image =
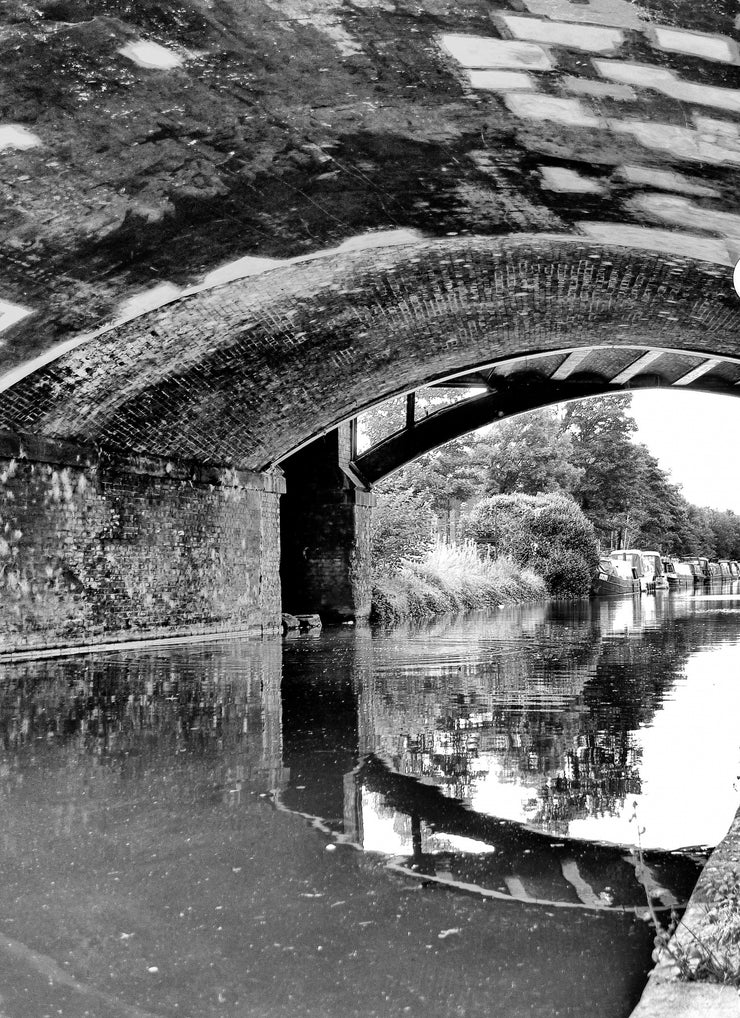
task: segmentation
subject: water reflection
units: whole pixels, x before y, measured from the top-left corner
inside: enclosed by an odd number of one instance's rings
[[[634,841],[633,802],[654,846],[710,843],[724,832],[738,799],[737,668],[740,651],[740,599],[664,598],[540,605],[387,633],[341,629],[318,638],[104,655],[4,666],[0,688],[0,807],[5,818],[0,843],[0,955],[15,959],[1,993],[13,1015],[167,1013],[293,1015],[302,992],[319,1001],[322,1015],[367,1014],[369,996],[379,1007],[449,1015],[449,996],[420,1001],[408,961],[396,952],[399,922],[418,966],[446,929],[478,931],[465,953],[467,1014],[490,1014],[480,988],[493,978],[510,988],[513,944],[534,975],[522,984],[508,1014],[553,1014],[555,998],[565,1014],[627,1014],[650,956],[649,934],[615,912],[651,899],[665,910],[685,899],[699,870],[694,858],[594,843]],[[598,951],[573,1007],[573,987],[552,982],[569,951],[584,959],[595,943],[625,959],[604,984]],[[335,967],[382,957],[383,978],[356,975],[338,986]],[[533,940],[530,909],[536,907],[553,967],[541,972],[541,945]],[[479,903],[507,909],[489,926]],[[424,888],[440,887],[454,899],[429,898]],[[538,986],[553,987],[539,1012]],[[450,980],[461,964],[450,955]],[[607,925],[585,928],[583,916]]]
[[[0,807],[4,821],[0,842],[0,953],[3,1011],[22,1018],[47,1014],[143,1017],[148,1001],[158,1013],[210,1013],[212,1004],[245,996],[237,973],[227,972],[215,979],[211,967],[218,940],[234,919],[214,922],[240,887],[239,873],[251,861],[243,826],[249,822],[248,794],[285,784],[282,754],[279,644],[228,645],[214,650],[191,648],[66,659],[5,666],[0,691]]]
[[[375,846],[364,837],[365,825],[372,822],[377,839],[379,821],[392,819],[399,853],[394,865],[423,880],[432,879],[489,897],[539,903],[558,908],[586,908],[596,910],[645,909],[647,892],[656,908],[669,910],[686,902],[698,875],[696,859],[686,856],[646,850],[642,855],[587,841],[560,840],[517,823],[485,816],[442,794],[436,788],[391,772],[378,759],[369,757],[357,773],[353,831],[361,832],[364,846],[388,851],[388,831]]]
[[[205,655],[184,647],[163,653],[141,652],[127,657],[115,654],[68,658],[4,666],[4,679],[0,687],[0,734],[3,750],[3,790],[9,793],[16,779],[22,784],[30,767],[53,771],[73,762],[80,780],[87,784],[93,771],[97,780],[107,772],[123,782],[157,771],[160,775],[193,759],[212,761],[228,785],[233,768],[262,774],[272,786],[282,783],[282,752],[280,682],[281,655],[279,645],[260,645],[227,645]]]
[[[740,760],[737,732],[720,724],[708,729],[699,725],[698,703],[706,715],[735,718],[740,702],[732,681],[739,655],[737,618],[724,609],[704,612],[705,601],[665,595],[627,600],[529,606],[461,622],[444,622],[371,640],[359,634],[341,650],[333,647],[333,682],[345,668],[344,694],[334,700],[322,646],[303,656],[298,670],[303,676],[311,659],[327,717],[354,716],[348,690],[357,696],[359,770],[344,775],[344,815],[340,817],[338,773],[333,809],[320,814],[367,850],[382,852],[417,873],[474,887],[481,893],[593,908],[617,908],[644,903],[645,890],[667,906],[686,899],[697,870],[664,852],[647,852],[648,869],[635,870],[636,852],[582,845],[574,838],[636,847],[651,850],[715,844],[729,826],[739,798],[734,782]],[[302,791],[292,785],[282,797],[288,806],[315,814],[315,779]],[[305,727],[286,718],[286,746],[296,768]],[[331,753],[332,733],[313,718],[309,731],[319,734],[323,754]],[[704,658],[708,652],[718,670],[724,681],[706,682]],[[291,701],[293,661],[286,659],[284,694]],[[521,861],[531,855],[526,875]],[[341,708],[329,710],[327,699]]]
[[[374,753],[394,771],[434,783],[447,795],[463,801],[480,813],[524,822],[557,836],[580,836],[629,844],[636,842],[637,823],[629,823],[636,804],[644,844],[664,848],[715,843],[728,827],[737,804],[738,740],[735,731],[726,731],[722,720],[737,717],[738,693],[732,680],[739,658],[737,616],[725,608],[706,612],[693,598],[659,597],[518,609],[478,623],[470,621],[445,633],[445,627],[409,636],[401,654],[394,638],[390,650],[382,643],[375,644],[373,676],[360,690],[361,753]],[[651,751],[649,788],[645,788],[645,753],[660,740],[660,759]],[[690,784],[696,803],[685,800],[687,760],[694,776]],[[433,665],[427,658],[436,649]]]

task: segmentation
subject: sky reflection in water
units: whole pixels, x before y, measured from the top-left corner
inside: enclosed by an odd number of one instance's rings
[[[715,844],[725,833],[738,805],[740,686],[736,680],[740,664],[740,626],[733,605],[740,606],[735,593],[708,598],[660,597],[508,609],[493,617],[404,635],[392,634],[374,644],[371,689],[363,692],[361,744],[393,769],[435,784],[479,813],[519,821],[559,836],[635,845],[639,825],[643,847],[667,848]],[[395,853],[411,853],[410,834],[376,796],[364,795],[363,832],[365,848]],[[487,851],[486,845],[467,844],[466,851]]]

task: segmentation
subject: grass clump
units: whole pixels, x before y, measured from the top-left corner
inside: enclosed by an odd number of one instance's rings
[[[545,582],[531,570],[517,566],[512,559],[504,556],[494,559],[482,558],[474,542],[468,541],[461,544],[450,544],[435,540],[423,554],[413,558],[403,558],[396,569],[377,569],[373,592],[372,620],[387,624],[436,614],[460,612],[543,598],[546,594]]]
[[[697,903],[677,926],[672,939],[662,946],[683,979],[715,982],[740,987],[740,868],[736,867],[717,873],[704,882],[703,896],[709,896],[709,901]]]

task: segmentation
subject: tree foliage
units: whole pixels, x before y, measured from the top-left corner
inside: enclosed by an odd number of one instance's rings
[[[637,426],[630,412],[631,400],[629,393],[588,399],[511,418],[438,448],[394,474],[378,488],[392,492],[411,491],[438,516],[460,505],[465,512],[494,495],[561,493],[572,497],[592,525],[602,548],[633,546],[657,549],[671,555],[740,559],[740,517],[731,510],[721,511],[690,504],[647,448],[636,441]],[[404,424],[405,404],[401,400],[366,415],[370,420],[365,426],[373,441]],[[453,398],[431,389],[417,404],[417,415],[433,411]]]
[[[557,491],[572,492],[582,480],[583,469],[575,463],[572,437],[563,429],[555,411],[549,408],[504,421],[490,429],[490,433],[477,442],[478,461],[484,466],[483,484],[488,492],[503,494],[521,493],[533,494]]]
[[[398,568],[404,558],[422,556],[432,545],[435,518],[433,510],[426,497],[410,489],[399,488],[395,490],[379,493],[376,507],[372,516],[372,528],[371,545],[373,559],[377,566],[391,570]]]
[[[480,479],[481,467],[476,455],[475,443],[461,438],[450,442],[413,462],[394,474],[381,486],[383,490],[396,491],[403,488],[410,489],[425,497],[436,514],[447,512],[450,508],[477,498],[480,490]]]
[[[580,481],[573,493],[584,512],[593,523],[602,540],[612,531],[626,532],[635,521],[635,483],[640,471],[640,450],[631,440],[637,424],[628,413],[630,396],[618,396],[607,399],[594,399],[572,402],[566,406],[562,423],[563,431],[572,437],[574,461],[581,471]]]

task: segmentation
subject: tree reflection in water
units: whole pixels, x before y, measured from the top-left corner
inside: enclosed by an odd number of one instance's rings
[[[721,613],[695,616],[689,600],[656,602],[655,598],[623,602],[558,604],[527,611],[522,629],[514,628],[507,612],[448,648],[447,660],[427,668],[424,637],[419,634],[404,663],[393,669],[386,667],[376,647],[376,665],[370,684],[361,690],[361,747],[383,759],[395,771],[437,784],[446,794],[486,811],[486,797],[512,805],[505,788],[524,790],[519,819],[564,837],[576,819],[616,816],[642,791],[640,730],[650,725],[683,673],[688,657],[698,650],[737,640],[736,617]],[[444,631],[435,630],[428,645],[444,640]]]

